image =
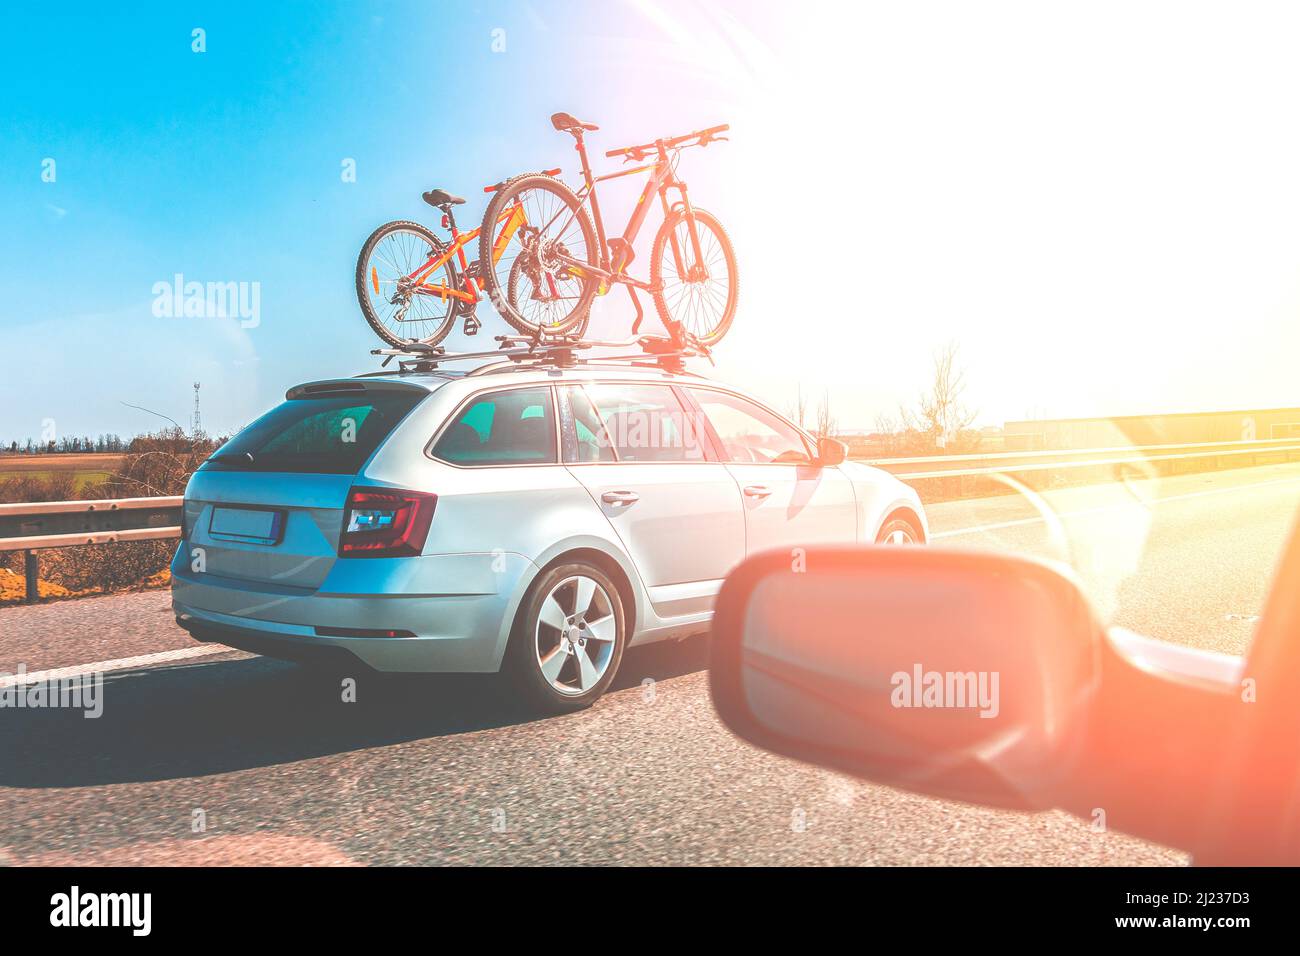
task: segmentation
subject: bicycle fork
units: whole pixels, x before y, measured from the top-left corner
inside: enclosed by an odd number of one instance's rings
[[[670,208],[666,195],[666,188],[661,193],[661,198],[664,209],[665,219],[669,217],[671,209],[680,209],[687,224],[687,237],[693,257],[693,262],[690,266],[686,265],[682,247],[675,228],[668,234],[678,274],[685,282],[705,282],[709,277],[707,266],[704,261],[694,210],[690,203],[685,183],[678,181],[672,184],[680,191],[681,200]]]

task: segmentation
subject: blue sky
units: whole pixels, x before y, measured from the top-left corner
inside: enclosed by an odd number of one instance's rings
[[[1297,14],[1285,5],[1260,5],[1232,18],[1199,5],[1097,3],[1081,13],[1032,3],[865,5],[636,0],[499,3],[252,3],[29,6],[8,11],[0,43],[0,439],[38,436],[47,418],[64,434],[135,433],[160,424],[124,401],[188,421],[194,380],[202,381],[205,425],[225,432],[251,420],[299,381],[372,369],[375,340],[358,312],[351,280],[358,248],[374,226],[393,218],[436,219],[418,195],[435,184],[469,197],[463,222],[482,214],[481,186],[527,168],[576,167],[570,143],[546,119],[560,108],[601,124],[592,151],[730,121],[733,141],[683,157],[694,201],[720,215],[740,251],[741,312],[719,355],[719,374],[785,405],[797,387],[830,394],[842,425],[865,427],[920,392],[934,348],[959,340],[979,420],[1295,404],[1293,358],[1300,343],[1300,135],[1289,118],[1300,114]],[[153,285],[178,273],[197,281],[260,283],[260,324],[153,316]],[[601,300],[593,329],[614,334],[626,327],[625,296]],[[616,234],[639,185],[628,179],[603,198]],[[504,326],[484,304],[481,343]],[[206,53],[192,52],[192,29],[206,30]],[[340,178],[345,159],[356,160],[356,182]],[[493,52],[493,30],[504,30],[505,52]],[[55,181],[41,179],[46,158],[55,160]],[[638,266],[658,221],[649,221]]]
[[[437,185],[470,198],[463,220],[474,226],[483,206],[481,187],[522,169],[574,164],[569,140],[550,129],[548,115],[560,107],[601,121],[611,136],[595,145],[654,136],[668,111],[648,102],[627,116],[611,90],[638,80],[606,51],[582,55],[583,46],[617,30],[625,9],[548,4],[545,20],[529,4],[264,4],[153,5],[110,14],[90,8],[11,12],[0,45],[3,75],[0,202],[9,221],[0,238],[0,323],[8,346],[0,432],[5,438],[40,434],[42,419],[54,418],[61,433],[133,432],[162,422],[119,404],[126,400],[188,422],[192,382],[201,379],[206,423],[222,431],[251,419],[297,381],[369,369],[374,338],[358,312],[352,277],[357,252],[370,229],[391,218],[437,219],[418,197]],[[260,324],[246,330],[232,319],[154,317],[152,287],[178,273],[188,280],[260,283]],[[673,109],[671,132],[716,120],[716,112]],[[475,344],[504,329],[485,304],[488,327]],[[206,52],[191,50],[194,27],[206,30]],[[45,158],[55,159],[55,182],[40,179]],[[342,181],[343,161],[355,160],[356,182]],[[493,52],[494,30],[504,30],[505,52]]]

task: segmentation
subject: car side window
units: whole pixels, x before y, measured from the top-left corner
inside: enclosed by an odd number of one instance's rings
[[[707,389],[689,388],[691,393],[721,441],[725,460],[742,463],[804,464],[813,460],[806,442],[800,432],[781,418],[752,402],[728,393]]]
[[[612,462],[616,460],[613,447],[602,420],[582,387],[578,385],[562,387],[564,398],[561,408],[563,439],[563,459],[565,463]]]
[[[464,466],[546,464],[557,464],[553,403],[549,385],[504,390],[479,396],[458,411],[440,435],[431,452],[434,457],[450,463]]]
[[[595,383],[585,386],[587,395],[604,425],[606,434],[620,462],[696,462],[704,460],[704,453],[698,430],[685,411],[671,387],[666,385],[623,383]]]

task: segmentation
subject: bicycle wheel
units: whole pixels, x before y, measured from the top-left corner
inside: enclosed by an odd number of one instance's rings
[[[525,334],[534,334],[540,326],[547,333],[568,333],[584,322],[599,280],[574,262],[599,265],[599,252],[592,222],[578,198],[564,183],[548,175],[537,173],[515,177],[495,192],[485,214],[480,235],[480,261],[485,290],[499,313],[512,327]],[[525,217],[496,256],[495,245],[509,222],[502,214],[517,207]],[[517,262],[520,266],[512,295],[510,277]]]
[[[399,347],[413,340],[432,345],[447,337],[459,311],[457,299],[417,291],[421,288],[444,286],[458,290],[462,285],[451,259],[417,282],[412,278],[430,258],[442,254],[444,246],[429,229],[413,221],[394,221],[382,225],[372,233],[363,246],[356,268],[356,290],[363,314],[374,331],[388,344]]]
[[[666,327],[675,322],[705,345],[714,345],[727,333],[734,317],[738,293],[738,274],[734,250],[727,234],[715,216],[699,208],[693,211],[700,247],[700,257],[697,263],[684,210],[677,209],[667,218],[656,235],[652,249],[651,284],[661,290],[653,296],[660,317]],[[670,238],[675,236],[677,253]]]
[[[524,262],[521,257],[516,257],[515,261],[510,270],[507,288],[507,301],[512,304],[518,302],[520,293],[527,296],[533,287],[525,273]],[[585,334],[589,321],[591,312],[590,308],[585,308],[578,319],[564,329],[564,333],[580,338]],[[531,329],[526,334],[533,334]]]

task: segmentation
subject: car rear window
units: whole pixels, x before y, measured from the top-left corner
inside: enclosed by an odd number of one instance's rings
[[[456,414],[441,434],[431,450],[433,456],[449,463],[466,466],[540,464],[556,464],[554,413],[550,386],[508,389],[484,395],[473,400]]]
[[[208,467],[222,470],[269,471],[338,474],[356,473],[399,423],[427,394],[413,391],[384,391],[291,399],[265,414],[226,443],[208,462]]]

